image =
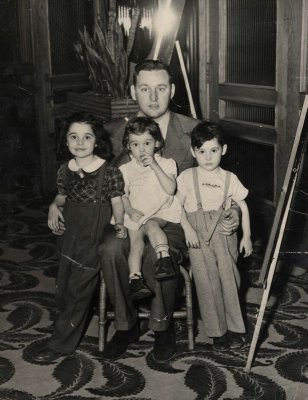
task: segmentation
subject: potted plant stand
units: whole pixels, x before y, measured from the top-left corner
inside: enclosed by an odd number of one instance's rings
[[[87,112],[92,114],[100,118],[105,122],[111,119],[111,97],[99,94],[90,91],[81,93],[77,92],[69,92],[67,95],[67,113],[78,112]]]

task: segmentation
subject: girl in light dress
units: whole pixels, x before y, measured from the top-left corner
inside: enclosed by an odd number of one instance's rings
[[[123,200],[125,211],[124,224],[128,229],[130,241],[130,251],[128,260],[130,285],[130,298],[134,300],[153,295],[142,277],[141,267],[145,236],[148,238],[157,256],[156,268],[154,278],[158,281],[175,278],[176,274],[173,262],[170,256],[167,236],[162,229],[168,222],[179,223],[181,216],[181,207],[178,201],[174,196],[176,189],[177,166],[174,160],[161,157],[160,152],[164,145],[164,141],[158,123],[147,117],[135,117],[127,123],[123,139],[123,147],[130,155],[132,161],[120,166],[125,181],[125,193]]]

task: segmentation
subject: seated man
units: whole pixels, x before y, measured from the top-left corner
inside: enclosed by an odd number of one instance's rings
[[[162,151],[162,156],[166,158],[170,157],[176,161],[179,173],[195,164],[190,149],[190,132],[199,121],[195,119],[169,111],[169,103],[175,92],[175,86],[172,80],[168,67],[160,61],[146,60],[136,65],[131,88],[131,95],[137,102],[139,106],[138,116],[146,116],[154,119],[159,125],[165,141],[165,146]],[[129,239],[120,239],[115,237],[114,231],[110,229],[103,244],[100,246],[101,264],[110,300],[114,308],[115,316],[114,324],[116,332],[103,351],[103,357],[107,359],[117,359],[124,354],[129,344],[136,342],[139,338],[139,330],[136,307],[129,298],[129,270],[127,261],[129,253]],[[154,294],[151,303],[149,326],[154,332],[155,337],[153,355],[157,361],[165,361],[171,358],[176,351],[175,334],[171,322],[175,304],[175,296],[177,285],[177,279],[158,281],[154,279],[156,254],[148,241],[144,250],[142,273],[148,286]],[[122,139],[126,122],[125,118],[112,121],[104,126],[111,136],[118,166],[130,160],[128,153],[122,153]],[[163,229],[168,238],[171,255],[175,264],[179,261],[180,255],[186,248],[183,231],[180,225],[168,222]],[[222,228],[225,234],[229,234],[237,229],[239,221],[237,210],[227,210],[231,218],[224,220]]]

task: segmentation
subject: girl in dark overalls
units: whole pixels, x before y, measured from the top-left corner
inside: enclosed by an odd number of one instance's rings
[[[60,263],[56,281],[56,301],[58,308],[58,316],[54,326],[54,331],[46,347],[37,354],[36,359],[40,361],[50,362],[55,360],[61,356],[75,351],[85,330],[90,304],[98,282],[100,267],[97,252],[97,246],[102,243],[105,227],[109,224],[113,213],[115,224],[115,233],[117,237],[126,237],[126,229],[123,225],[124,210],[121,196],[124,194],[124,184],[121,172],[109,162],[112,156],[112,149],[108,135],[104,130],[102,123],[91,115],[82,113],[74,113],[67,119],[62,130],[62,145],[74,157],[60,166],[57,176],[58,194],[49,208],[48,221],[49,228],[56,234],[60,234],[64,231],[59,237]]]

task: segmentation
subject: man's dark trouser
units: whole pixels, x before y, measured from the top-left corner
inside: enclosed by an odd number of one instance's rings
[[[127,261],[129,253],[129,239],[120,239],[115,237],[114,230],[111,225],[106,231],[103,244],[99,246],[99,253],[101,257],[101,265],[110,300],[114,308],[115,316],[115,330],[128,330],[136,323],[137,315],[137,311],[135,307],[129,299],[129,270]],[[172,279],[159,282],[152,277],[155,271],[156,254],[147,239],[144,252],[142,272],[148,286],[154,292],[154,296],[151,302],[151,313],[149,323],[149,328],[155,331],[163,331],[167,329],[175,306],[175,299],[177,284],[177,279]],[[185,249],[185,243],[184,234],[180,224],[168,223],[163,229],[168,238],[172,258],[176,264],[180,257],[180,252]]]

